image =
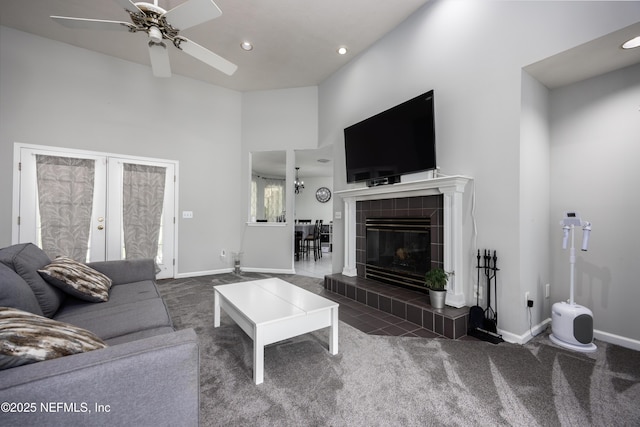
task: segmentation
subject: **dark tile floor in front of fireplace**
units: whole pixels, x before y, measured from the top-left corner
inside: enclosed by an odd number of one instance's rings
[[[406,320],[380,310],[375,309],[346,297],[323,289],[320,293],[321,296],[336,302],[340,304],[339,311],[339,319],[352,326],[368,334],[377,335],[433,338],[447,338]],[[476,338],[469,336],[463,336],[458,340],[477,340]]]

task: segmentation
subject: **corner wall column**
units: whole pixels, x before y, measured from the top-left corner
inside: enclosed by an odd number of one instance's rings
[[[443,190],[444,202],[444,270],[448,273],[450,273],[447,287],[446,304],[458,308],[465,306],[464,283],[464,274],[462,230],[462,192],[454,191],[454,192]]]
[[[353,277],[357,276],[356,259],[356,219],[357,215],[356,208],[356,199],[351,197],[343,198],[344,202],[344,240],[345,244],[344,253],[345,261],[342,274],[346,276]]]

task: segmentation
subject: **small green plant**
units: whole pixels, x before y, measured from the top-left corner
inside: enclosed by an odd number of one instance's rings
[[[428,271],[425,276],[425,287],[431,290],[438,291],[444,291],[448,280],[448,275],[442,268],[436,267]]]

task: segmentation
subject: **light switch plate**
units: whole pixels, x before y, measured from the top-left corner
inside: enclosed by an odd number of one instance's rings
[[[192,219],[193,217],[193,211],[183,211],[182,213],[182,217],[185,219]]]

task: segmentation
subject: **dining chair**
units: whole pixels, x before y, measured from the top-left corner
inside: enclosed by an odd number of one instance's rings
[[[310,257],[311,250],[313,251],[314,261],[317,261],[318,258],[321,258],[320,239],[320,235],[322,224],[322,220],[316,220],[314,226],[313,233],[309,234],[305,239],[305,249],[306,255]]]
[[[303,232],[301,231],[295,231],[294,236],[294,251],[295,259],[296,261],[300,260],[300,258],[303,248]]]

